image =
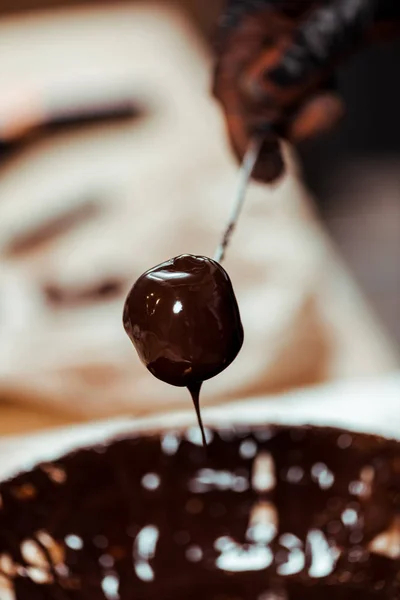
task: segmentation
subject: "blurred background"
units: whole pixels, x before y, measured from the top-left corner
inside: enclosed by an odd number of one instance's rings
[[[180,252],[212,254],[227,216],[238,169],[228,147],[220,111],[210,96],[211,46],[222,2],[198,0],[105,3],[56,0],[2,0],[0,7],[0,185],[0,434],[123,414],[141,414],[187,405],[186,394],[153,381],[137,360],[121,327],[122,303],[131,283],[146,269]],[[205,404],[284,391],[346,377],[374,376],[397,368],[400,339],[400,157],[400,82],[391,73],[400,53],[400,40],[368,49],[338,73],[338,85],[348,107],[346,118],[336,132],[299,149],[289,160],[289,176],[276,188],[253,184],[245,214],[226,263],[238,294],[246,332],[246,347],[234,367],[206,387]]]
[[[394,75],[393,65],[400,61],[400,39],[374,45],[361,52],[337,73],[337,85],[347,105],[347,117],[336,131],[300,148],[299,152],[304,179],[316,198],[322,215],[352,271],[385,324],[400,343],[400,272],[393,257],[398,256],[400,249],[400,177],[399,173],[400,147],[400,119],[397,112],[400,102],[400,79]],[[220,0],[210,2],[199,0],[163,0],[161,4],[174,4],[187,13],[208,43],[215,34],[215,24],[224,2]],[[4,14],[49,7],[100,4],[94,0],[2,0],[0,10]]]

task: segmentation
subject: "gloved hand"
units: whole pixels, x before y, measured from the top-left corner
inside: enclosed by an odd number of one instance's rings
[[[280,177],[285,169],[280,147],[280,138],[295,143],[311,138],[333,127],[344,113],[344,106],[334,87],[333,78],[336,66],[362,45],[377,37],[383,37],[400,30],[400,0],[276,0],[230,0],[224,14],[221,18],[214,85],[214,94],[222,105],[232,146],[239,160],[243,158],[252,135],[262,136],[263,142],[259,159],[253,174],[256,179],[270,183]]]

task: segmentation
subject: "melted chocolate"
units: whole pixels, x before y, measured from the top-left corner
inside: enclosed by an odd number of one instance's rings
[[[191,395],[195,410],[202,437],[204,448],[207,444],[207,442],[201,414],[200,401],[200,392],[202,383],[196,382],[188,386],[189,391]]]
[[[400,561],[396,536],[392,536],[392,558],[386,545],[372,542],[393,527],[400,513],[400,444],[385,439],[324,428],[261,427],[250,430],[208,430],[209,447],[206,454],[198,444],[197,430],[122,439],[102,446],[80,450],[0,484],[0,571],[6,572],[18,600],[188,600],[365,600],[397,600],[400,596]],[[43,553],[38,569],[32,569],[32,543],[28,554],[23,543],[34,541]],[[0,575],[0,599],[4,580]]]
[[[243,344],[243,330],[237,303],[229,276],[219,264],[208,258],[190,255],[181,255],[150,270],[140,277],[131,290],[126,301],[123,318],[124,326],[142,361],[153,375],[164,382],[177,386],[189,387],[199,419],[199,424],[202,429],[199,407],[200,384],[225,370],[235,359]]]

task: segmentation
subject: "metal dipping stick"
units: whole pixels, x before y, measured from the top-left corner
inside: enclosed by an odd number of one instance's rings
[[[232,212],[226,228],[220,244],[217,249],[214,258],[215,261],[220,263],[224,260],[226,252],[231,240],[232,235],[237,225],[246,197],[246,195],[251,176],[258,158],[262,142],[259,138],[253,138],[250,143],[243,160],[239,174],[239,181],[234,200]]]

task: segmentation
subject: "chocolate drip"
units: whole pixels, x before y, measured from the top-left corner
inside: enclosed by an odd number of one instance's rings
[[[220,373],[232,363],[241,349],[243,342],[243,331],[239,310],[230,279],[225,270],[214,260],[201,256],[181,255],[150,270],[140,277],[131,290],[125,303],[123,320],[125,329],[144,364],[155,377],[174,386],[188,387],[194,402],[204,441],[205,437],[200,415],[199,396],[202,383]]]
[[[204,448],[207,444],[207,442],[204,427],[201,414],[200,403],[200,392],[202,384],[197,382],[190,385],[188,385],[188,389],[191,395],[195,410],[201,434]]]

